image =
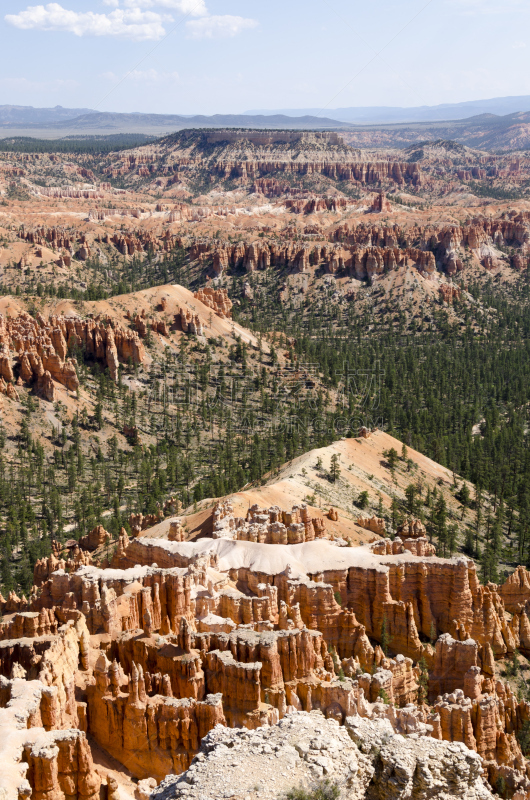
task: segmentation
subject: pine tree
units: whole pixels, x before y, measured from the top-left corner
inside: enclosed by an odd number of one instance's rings
[[[417,490],[415,484],[408,484],[405,490],[405,495],[407,499],[407,509],[410,515],[415,515],[416,509],[416,494]]]
[[[436,520],[436,535],[438,542],[438,548],[442,552],[444,557],[446,556],[448,535],[447,528],[447,511],[446,502],[443,494],[441,492],[435,508]]]
[[[395,494],[392,498],[391,506],[392,524],[393,529],[395,534],[398,527],[402,521],[402,516],[400,510],[399,502]]]
[[[458,536],[458,526],[454,523],[447,527],[447,548],[449,557],[453,557],[452,556],[456,549],[457,540]]]
[[[382,621],[381,636],[381,647],[385,656],[388,656],[389,649],[390,639],[386,614],[385,614]]]
[[[473,530],[469,525],[466,529],[466,533],[465,540],[464,549],[467,555],[471,557],[475,557],[474,534]]]
[[[339,458],[338,454],[333,454],[331,458],[330,473],[330,478],[334,483],[340,476]]]
[[[469,489],[466,483],[464,482],[460,490],[459,495],[460,502],[462,503],[462,514],[461,519],[463,519],[467,508],[470,502],[470,496]]]
[[[369,495],[367,490],[363,490],[365,491],[360,492],[357,500],[356,505],[361,509],[365,509],[369,504]]]
[[[394,447],[389,450],[383,453],[387,460],[390,470],[394,471],[397,464],[399,458],[397,452]]]
[[[428,699],[429,677],[428,665],[424,655],[423,654],[418,664],[419,668],[418,685],[418,694],[417,701],[418,705],[424,705]]]

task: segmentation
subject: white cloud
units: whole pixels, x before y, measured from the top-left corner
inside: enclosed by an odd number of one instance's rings
[[[204,0],[103,0],[104,4],[115,9],[107,13],[79,12],[64,8],[58,3],[54,2],[43,5],[29,6],[24,10],[16,14],[5,15],[6,22],[22,30],[62,31],[72,33],[78,36],[108,36],[140,40],[159,40],[167,34],[163,23],[174,21],[172,17],[162,11],[164,9],[176,11],[186,15],[199,18],[189,20],[186,24],[188,38],[197,39],[229,38],[258,25],[257,20],[231,15],[209,15]],[[160,10],[147,10],[152,8]]]
[[[162,38],[166,32],[162,22],[172,19],[158,13],[133,9],[125,10],[117,9],[107,14],[88,12],[78,12],[66,9],[56,2],[45,5],[31,6],[17,14],[9,14],[4,17],[7,22],[22,30],[34,29],[48,31],[60,31],[73,33],[78,36],[109,36],[140,40],[156,40]]]
[[[123,0],[123,6],[131,8],[144,8],[159,7],[174,10],[186,15],[199,17],[207,14],[207,9],[204,0]],[[107,0],[107,2],[116,2],[116,0]]]
[[[523,49],[527,47],[526,42],[522,41],[517,41],[512,44],[512,49]]]
[[[162,83],[166,84],[179,82],[179,74],[176,72],[159,72],[155,69],[148,70],[133,70],[125,76],[129,82],[129,80],[139,83],[150,83],[148,84]],[[121,81],[124,77],[111,72],[107,72],[100,76],[113,82]]]
[[[189,34],[189,38],[197,39],[208,38],[208,39],[233,37],[245,30],[257,27],[258,22],[255,20],[238,16],[224,15],[212,15],[196,20],[191,20],[185,24]]]

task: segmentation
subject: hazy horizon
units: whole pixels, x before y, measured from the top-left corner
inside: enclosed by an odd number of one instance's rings
[[[336,108],[385,106],[410,108],[530,94],[527,64],[527,25],[530,7],[519,0],[510,0],[502,5],[492,0],[442,0],[438,4],[406,0],[398,6],[387,1],[376,7],[340,0],[287,4],[272,0],[266,6],[253,0],[138,0],[63,0],[59,3],[32,4],[18,0],[5,0],[1,21],[4,46],[1,53],[0,104],[81,107],[105,111],[184,114],[244,113],[248,109],[318,109],[326,117]]]

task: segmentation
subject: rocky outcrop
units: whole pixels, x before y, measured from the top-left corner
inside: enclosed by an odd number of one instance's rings
[[[90,565],[92,561],[90,554],[79,547],[77,542],[75,547],[69,550],[68,559],[59,558],[53,551],[50,556],[37,560],[34,567],[33,580],[34,587],[39,587],[50,578],[54,571],[62,570],[70,573],[75,571],[81,567]]]
[[[56,730],[61,724],[57,694],[40,681],[25,681],[22,677],[7,681],[0,677],[0,732],[0,755],[2,759],[2,770],[0,776],[0,791],[7,800],[18,800],[22,797],[52,798],[73,798],[77,800],[98,800],[101,782],[100,778],[94,767],[92,756],[85,733],[78,729]]]
[[[360,517],[356,520],[356,524],[365,529],[369,530],[378,535],[382,536],[386,536],[386,524],[385,520],[374,515],[375,516],[369,517]]]
[[[194,297],[213,310],[216,314],[222,318],[231,318],[232,301],[228,298],[228,293],[226,289],[215,289],[207,287],[200,289],[194,293]]]
[[[213,531],[212,535],[214,539],[231,539],[256,542],[263,544],[295,544],[311,541],[320,538],[327,538],[324,518],[311,518],[306,505],[294,506],[291,511],[282,511],[277,505],[267,509],[260,509],[258,505],[254,505],[249,508],[245,519],[234,517],[233,508],[229,501],[219,501],[213,511]]]
[[[110,541],[110,534],[104,529],[102,525],[98,525],[86,535],[80,538],[78,543],[80,548],[90,551],[93,551],[109,543]]]
[[[46,400],[54,400],[54,381],[75,392],[79,383],[73,359],[67,357],[68,352],[77,348],[84,350],[108,367],[112,377],[117,380],[118,360],[141,363],[145,356],[143,346],[135,332],[118,327],[113,328],[110,322],[72,317],[52,316],[47,320],[39,313],[35,319],[24,311],[15,318],[0,319],[0,345],[3,354],[0,360],[0,370],[3,376],[8,375],[12,381],[17,370],[23,382],[35,384],[37,390]]]
[[[460,300],[462,293],[460,287],[449,284],[441,284],[439,288],[440,293],[444,302],[448,303],[452,303],[456,300]]]
[[[201,739],[217,724],[226,725],[221,695],[208,695],[202,700],[192,698],[174,699],[169,681],[161,680],[160,692],[148,697],[143,668],[132,662],[130,675],[126,677],[116,662],[110,663],[102,652],[94,668],[94,682],[88,688],[88,710],[89,730],[99,744],[116,759],[127,764],[130,771],[139,779],[153,777],[160,781],[169,773],[180,773],[188,767],[194,755],[199,749]]]
[[[4,641],[0,646],[0,754],[2,758],[2,769],[0,773],[0,793],[9,800],[31,796],[42,798],[52,797],[97,800],[101,782],[95,770],[85,733],[81,730],[84,706],[77,703],[75,695],[75,677],[83,649],[81,645],[87,634],[82,615],[77,620],[44,635],[39,631],[35,639],[27,638]]]
[[[217,727],[204,739],[200,752],[188,771],[179,777],[169,775],[151,795],[152,800],[171,800],[178,798],[214,797],[229,791],[231,796],[273,799],[287,794],[290,790],[313,784],[322,778],[337,787],[338,797],[377,800],[392,798],[409,798],[413,800],[427,800],[435,796],[441,800],[491,800],[493,796],[482,778],[481,758],[462,743],[451,744],[426,738],[411,739],[395,733],[387,720],[363,721],[353,718],[343,727],[319,714],[293,713],[277,725],[250,732]]]
[[[374,198],[372,202],[370,210],[374,213],[390,212],[392,209],[390,202],[386,198],[385,192],[379,192]]]
[[[519,614],[524,611],[525,613],[530,607],[530,572],[523,566],[518,566],[515,570],[499,588],[499,593],[504,603],[506,610],[512,614]]]
[[[212,167],[215,173],[222,179],[240,178],[244,181],[254,181],[258,178],[272,174],[306,175],[321,174],[333,180],[351,182],[360,186],[385,183],[394,183],[400,186],[407,184],[415,186],[421,185],[421,171],[417,163],[383,161],[379,162],[325,161],[318,162],[283,160],[271,160],[228,161],[218,160]]]
[[[170,524],[168,536],[168,541],[185,541],[185,535],[183,527],[180,519],[176,520],[171,520]]]
[[[497,657],[512,652],[526,638],[527,615],[516,616],[510,623],[504,618],[504,606],[494,587],[480,586],[474,563],[463,558],[443,560],[428,555],[430,544],[422,537],[397,542],[399,553],[386,552],[378,554],[371,551],[370,546],[344,548],[322,539],[305,542],[303,551],[290,551],[300,545],[285,545],[276,550],[273,562],[266,561],[262,571],[259,566],[262,557],[259,542],[235,540],[228,529],[231,550],[224,548],[225,537],[201,541],[200,552],[216,558],[221,551],[230,575],[246,591],[254,592],[260,581],[277,586],[279,600],[291,607],[299,602],[302,619],[308,627],[322,631],[327,641],[336,646],[341,657],[350,656],[354,640],[351,633],[363,626],[368,636],[380,642],[383,619],[394,651],[418,660],[429,650],[421,641],[420,634],[431,640],[446,632],[458,640],[473,638],[480,646],[489,645]],[[138,538],[129,545],[123,565],[155,563],[165,567],[186,566],[199,550],[196,544]],[[249,554],[255,559],[253,568],[243,566]],[[414,555],[422,545],[427,548],[425,555]],[[336,601],[336,596],[341,598],[341,606]]]
[[[51,797],[63,800],[74,798],[81,800],[99,800],[101,780],[94,768],[91,752],[85,734],[79,730],[67,730],[65,731],[52,731],[42,734],[29,744],[24,745],[24,760],[28,765],[26,780],[32,796],[36,800],[47,800]]]
[[[24,718],[24,738],[16,743],[26,760],[29,791],[62,795],[68,785],[73,797],[96,799],[99,777],[92,780],[85,742],[93,740],[141,781],[180,774],[202,762],[201,743],[234,727],[269,736],[315,719],[322,728],[354,740],[359,759],[376,740],[365,787],[367,800],[386,795],[391,759],[401,764],[399,775],[408,797],[434,787],[425,777],[426,763],[442,754],[444,777],[454,796],[478,786],[468,777],[484,771],[493,786],[501,775],[510,793],[530,798],[530,780],[517,738],[530,722],[530,705],[495,677],[495,659],[528,644],[526,606],[530,582],[523,568],[501,589],[480,586],[473,561],[464,558],[442,559],[433,555],[422,522],[410,518],[401,525],[394,540],[384,538],[364,547],[351,547],[326,535],[323,519],[313,519],[305,504],[291,509],[250,507],[245,519],[236,517],[230,502],[218,502],[212,515],[212,537],[186,541],[181,519],[170,520],[169,539],[132,538],[122,529],[110,569],[94,567],[86,548],[101,548],[108,541],[105,529],[97,528],[70,548],[69,559],[60,559],[61,545],[35,566],[35,587],[29,599],[11,594],[0,606],[5,616],[0,626],[0,712],[19,696],[32,699]],[[342,750],[310,744],[299,751],[302,767],[316,777],[338,775]],[[109,777],[106,793],[113,799],[121,790]],[[185,776],[182,791],[192,792],[198,783]],[[438,797],[446,785],[436,772]],[[513,615],[508,616],[501,594]]]
[[[194,314],[188,309],[180,308],[179,313],[175,315],[177,320],[179,321],[183,332],[199,336],[203,336],[203,323],[198,314]]]
[[[522,252],[511,255],[512,265],[516,269],[525,269],[528,259],[527,250],[530,234],[527,212],[512,211],[507,218],[478,217],[463,225],[444,226],[440,228],[429,225],[415,228],[413,238],[410,230],[397,225],[367,226],[349,222],[342,223],[336,227],[330,238],[341,245],[350,255],[343,254],[341,258],[347,269],[352,257],[355,276],[361,278],[401,266],[413,265],[426,274],[431,274],[438,264],[450,277],[463,269],[465,260],[470,254],[487,268],[492,268],[503,261],[502,248],[518,248]],[[441,292],[447,303],[459,298],[459,288],[442,283]],[[412,248],[412,240],[416,246]]]
[[[36,389],[39,395],[48,402],[53,402],[55,399],[55,386],[50,372],[47,369],[42,375],[38,377]]]
[[[270,267],[287,267],[293,271],[301,273],[309,271],[310,266],[325,266],[327,273],[349,275],[362,280],[404,267],[411,266],[426,276],[434,274],[436,267],[435,255],[429,250],[412,247],[399,247],[396,235],[392,234],[386,238],[394,244],[389,246],[352,244],[343,243],[337,244],[324,241],[313,244],[284,241],[280,242],[261,240],[249,243],[224,244],[204,242],[201,246],[203,254],[211,255],[213,271],[219,276],[228,266],[242,266],[249,272],[266,269]],[[191,246],[190,258],[197,258],[199,254],[199,244]]]

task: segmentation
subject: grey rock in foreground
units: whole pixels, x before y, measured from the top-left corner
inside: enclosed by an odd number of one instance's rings
[[[483,780],[481,758],[463,744],[438,741],[428,737],[404,737],[394,733],[388,720],[369,720],[351,716],[343,726],[317,712],[297,712],[287,716],[276,725],[252,730],[226,728],[218,725],[203,739],[201,750],[188,770],[180,776],[168,776],[152,794],[150,800],[170,800],[181,798],[188,800],[216,800],[221,797],[237,800],[268,800],[284,796],[292,787],[309,786],[324,778],[339,786],[343,800],[490,800],[494,797]]]

